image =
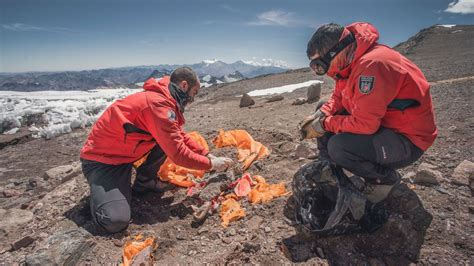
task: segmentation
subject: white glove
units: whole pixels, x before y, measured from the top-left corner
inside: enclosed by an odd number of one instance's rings
[[[218,172],[223,172],[228,169],[227,168],[233,164],[233,160],[229,158],[225,157],[221,157],[209,156],[211,163],[211,170],[214,170]]]

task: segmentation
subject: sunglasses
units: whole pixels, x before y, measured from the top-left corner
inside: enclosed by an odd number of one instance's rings
[[[331,61],[345,48],[356,40],[352,33],[351,33],[343,39],[329,50],[324,56],[316,58],[310,61],[309,66],[317,75],[322,75],[326,74],[329,69]]]

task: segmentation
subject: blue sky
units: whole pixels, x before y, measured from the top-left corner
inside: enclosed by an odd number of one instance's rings
[[[307,41],[319,25],[330,22],[348,24],[357,21],[366,21],[375,25],[381,33],[381,42],[393,46],[415,34],[420,30],[435,24],[474,24],[474,0],[361,0],[357,1],[259,0],[220,1],[216,0],[170,0],[166,1],[132,0],[0,0],[0,72],[51,71],[92,69],[111,67],[145,65],[193,63],[208,59],[219,59],[226,62],[233,62],[240,59],[257,61],[267,59],[283,62],[292,67],[302,67],[308,65],[305,53]]]

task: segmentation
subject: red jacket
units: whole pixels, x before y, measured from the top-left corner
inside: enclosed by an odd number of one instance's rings
[[[168,88],[171,79],[167,76],[159,80],[151,78],[143,86],[144,90],[117,101],[107,108],[103,114],[95,123],[81,151],[81,158],[114,165],[134,162],[151,150],[157,143],[169,158],[178,165],[189,168],[203,170],[208,170],[211,166],[209,159],[205,155],[209,152],[190,139],[182,128],[185,121],[176,101],[171,95]]]
[[[419,68],[409,60],[391,48],[377,43],[379,35],[375,27],[368,23],[355,23],[346,27],[345,33],[341,38],[352,32],[356,38],[357,47],[351,65],[331,75],[337,81],[332,95],[328,102],[321,107],[321,111],[328,116],[324,121],[324,126],[328,131],[337,133],[346,132],[358,134],[374,134],[382,126],[393,130],[406,136],[414,144],[423,150],[428,149],[433,143],[437,135],[433,109],[430,92],[430,85]],[[392,107],[392,103],[399,103],[408,100],[415,105],[403,110]],[[344,108],[350,115],[338,115]]]

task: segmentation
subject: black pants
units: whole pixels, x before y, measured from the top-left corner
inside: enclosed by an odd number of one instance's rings
[[[410,140],[401,134],[395,133],[393,130],[381,127],[375,134],[369,135],[364,135],[348,133],[333,134],[328,132],[322,137],[317,139],[318,147],[321,159],[327,159],[338,165],[363,178],[368,182],[372,183],[387,184],[392,184],[398,180],[399,176],[395,169],[406,167],[419,159],[424,151],[414,145]]]
[[[125,229],[128,225],[131,218],[131,211],[130,206],[132,190],[131,185],[131,175],[133,166],[132,163],[117,165],[111,165],[98,162],[81,159],[82,165],[82,170],[90,186],[90,205],[92,216],[95,222],[109,232],[114,233]],[[151,151],[146,160],[137,170],[137,180],[144,181],[154,178],[156,178],[156,174],[162,164],[167,157],[157,144]]]

